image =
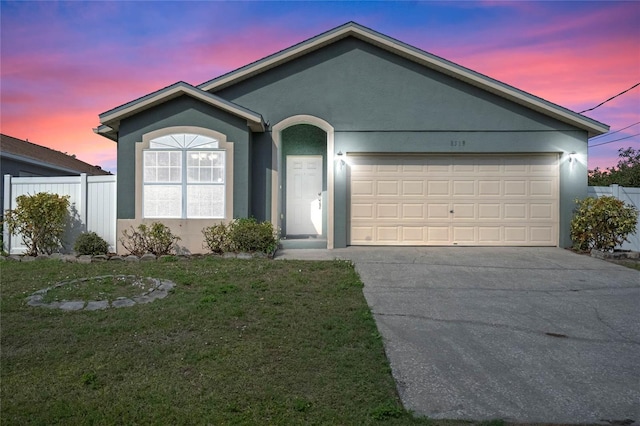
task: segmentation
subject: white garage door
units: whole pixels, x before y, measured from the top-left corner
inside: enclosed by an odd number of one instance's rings
[[[559,181],[558,155],[543,155],[463,156],[350,156],[350,190],[351,204],[350,245],[411,245],[556,246],[558,242]]]

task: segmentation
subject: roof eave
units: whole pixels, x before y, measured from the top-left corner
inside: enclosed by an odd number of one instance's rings
[[[94,131],[110,139],[117,140],[117,134],[121,120],[129,117],[183,95],[190,96],[238,117],[245,119],[249,128],[253,131],[264,132],[266,129],[266,125],[261,115],[231,102],[227,101],[212,94],[201,90],[184,82],[178,82],[178,83],[108,111],[99,115],[100,126]]]

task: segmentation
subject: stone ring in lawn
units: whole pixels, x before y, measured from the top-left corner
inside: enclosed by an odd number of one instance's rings
[[[89,311],[135,306],[133,305],[150,303],[157,299],[165,298],[175,286],[173,282],[150,277],[145,278],[133,275],[105,275],[91,278],[82,278],[60,282],[50,287],[36,291],[27,298],[27,305],[37,307],[42,307],[67,311],[77,311],[82,310]],[[61,290],[65,291],[73,287],[89,286],[93,283],[100,283],[106,281],[116,283],[122,288],[129,287],[127,292],[131,293],[140,288],[141,293],[118,297],[111,299],[103,292],[87,297],[88,300],[66,300],[66,297],[61,300],[49,297],[50,293]],[[73,295],[68,299],[76,299]],[[69,293],[74,291],[66,291]],[[85,299],[79,297],[77,299]]]

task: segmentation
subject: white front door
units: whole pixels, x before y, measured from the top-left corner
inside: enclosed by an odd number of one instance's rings
[[[286,235],[322,235],[322,179],[323,175],[322,164],[322,156],[308,155],[287,155],[286,160]]]

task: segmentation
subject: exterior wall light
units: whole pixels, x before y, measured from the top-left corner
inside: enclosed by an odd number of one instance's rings
[[[568,160],[570,163],[575,161],[576,159],[576,153],[577,152],[573,151],[572,152],[568,154]]]
[[[345,164],[345,160],[343,159],[343,155],[342,151],[339,151],[336,155],[340,165],[340,170],[342,170]]]

